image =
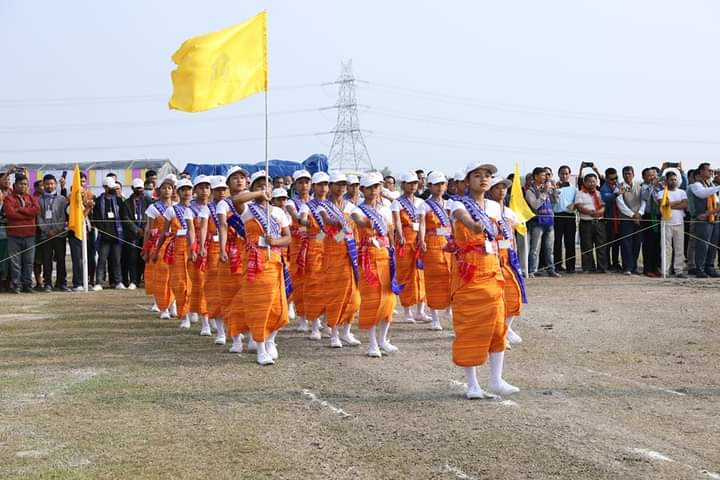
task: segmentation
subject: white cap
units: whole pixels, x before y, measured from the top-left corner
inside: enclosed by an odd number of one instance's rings
[[[383,180],[382,175],[376,172],[370,172],[363,175],[360,180],[360,184],[363,188],[368,187],[375,185],[382,184]]]
[[[329,183],[333,183],[348,182],[348,178],[344,173],[340,172],[332,172],[329,176]]]
[[[457,171],[452,175],[451,179],[455,181],[460,181],[464,180],[465,176],[464,171]]]
[[[671,167],[670,168],[666,168],[662,173],[663,178],[664,177],[667,177],[667,174],[670,173],[674,173],[678,179],[681,179],[681,175],[679,170],[677,168]]]
[[[512,185],[511,181],[500,176],[495,176],[491,178],[491,188],[498,184],[503,184],[508,188]]]
[[[583,168],[580,175],[584,182],[585,177],[589,175],[593,175],[597,178],[598,176],[596,172],[590,167],[587,167]]]
[[[132,181],[132,187],[133,189],[140,188],[144,188],[144,183],[142,179],[138,178],[134,178]]]
[[[192,188],[193,186],[191,180],[184,178],[179,180],[176,184],[176,189],[178,189],[186,187]]]
[[[314,184],[325,182],[329,182],[330,177],[327,173],[320,171],[312,175],[311,183]]]
[[[226,181],[233,175],[238,172],[243,173],[246,177],[250,176],[248,171],[243,168],[239,166],[232,166],[226,173]]]
[[[202,183],[206,183],[211,184],[212,182],[212,177],[207,176],[201,174],[196,177],[193,182],[193,187],[195,187],[198,185]]]
[[[161,179],[159,186],[161,186],[165,183],[170,183],[174,187],[177,182],[177,177],[173,174],[169,174],[167,175]]]
[[[250,186],[258,180],[262,178],[266,178],[268,181],[272,181],[271,180],[263,169],[256,172],[251,175],[250,180]]]
[[[400,179],[401,183],[406,183],[419,182],[419,178],[415,172],[406,172],[400,176]]]
[[[224,176],[218,175],[220,176],[214,176],[210,177],[210,179],[211,189],[222,188],[227,188],[226,182],[226,178]]]
[[[276,188],[272,190],[272,197],[273,199],[278,198],[286,198],[288,197],[288,193],[286,189],[282,188]]]
[[[481,161],[473,161],[468,164],[465,170],[465,177],[470,173],[474,171],[482,168],[488,171],[493,175],[497,174],[497,169],[494,165],[485,163]]]
[[[116,187],[116,182],[114,178],[112,177],[105,177],[103,180],[103,186],[106,187],[113,189]]]
[[[310,173],[306,170],[305,169],[301,169],[294,172],[292,176],[294,182],[302,178],[304,178],[311,179],[312,177]]]
[[[438,171],[432,171],[427,177],[426,182],[430,185],[440,183],[444,183],[448,182],[446,177],[442,172]]]
[[[359,184],[360,182],[359,178],[355,175],[349,174],[351,175],[347,175],[347,183],[350,185],[355,184]]]

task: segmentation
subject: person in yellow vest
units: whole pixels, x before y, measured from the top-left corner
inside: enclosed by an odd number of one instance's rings
[[[451,280],[451,302],[453,310],[453,325],[455,336],[453,343],[453,362],[464,369],[467,383],[466,398],[471,399],[490,397],[480,386],[477,377],[477,367],[490,360],[490,380],[488,389],[494,394],[507,395],[518,392],[518,388],[511,385],[502,378],[505,346],[505,336],[504,279],[498,254],[498,226],[495,219],[500,216],[498,204],[484,197],[490,188],[492,175],[498,171],[494,165],[474,161],[466,169],[465,181],[469,190],[468,194],[453,203],[454,236],[457,246],[456,257]]]
[[[306,233],[306,228],[299,224],[301,206],[310,200],[311,174],[306,170],[299,170],[293,173],[293,189],[295,193],[286,203],[286,211],[292,222],[290,227],[292,235],[292,240],[289,250],[289,257],[290,263],[289,268],[293,286],[293,292],[290,299],[294,307],[292,309],[299,320],[295,331],[308,332],[308,324],[304,307],[304,282],[305,278],[302,272],[304,268],[303,263],[309,243]]]
[[[430,320],[424,312],[425,290],[423,263],[418,238],[420,227],[420,217],[418,210],[424,201],[415,195],[419,184],[419,180],[415,172],[408,172],[401,176],[402,195],[398,196],[390,205],[393,216],[395,233],[395,246],[397,254],[398,270],[398,281],[404,287],[399,297],[404,310],[404,320],[411,323]],[[411,312],[414,307],[415,313]]]
[[[447,210],[446,201],[443,197],[446,189],[447,180],[444,174],[438,171],[433,171],[426,177],[431,196],[418,207],[418,215],[420,222],[419,242],[424,266],[426,296],[428,306],[431,310],[432,321],[430,330],[441,331],[440,312],[448,310],[450,303],[450,289],[451,255],[448,249],[448,244],[455,245],[452,236],[452,223]]]

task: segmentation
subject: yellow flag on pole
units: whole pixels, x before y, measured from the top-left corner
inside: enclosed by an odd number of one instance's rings
[[[79,166],[76,164],[73,175],[73,180],[71,188],[69,210],[69,216],[68,227],[74,234],[78,240],[83,241],[85,237],[85,225],[84,206],[81,181]]]
[[[659,204],[659,208],[661,215],[661,220],[671,220],[672,216],[672,210],[670,204],[669,191],[666,185],[663,195]]]
[[[172,57],[173,62],[178,66],[171,74],[173,86],[173,94],[169,102],[169,108],[189,112],[200,112],[221,106],[267,90],[268,82],[267,43],[267,11],[263,12],[240,24],[215,32],[193,37],[185,41]]]
[[[532,210],[530,209],[525,200],[520,179],[520,170],[517,162],[515,166],[511,192],[509,207],[518,216],[518,225],[516,225],[516,229],[520,234],[525,235],[527,234],[526,222],[535,216]]]

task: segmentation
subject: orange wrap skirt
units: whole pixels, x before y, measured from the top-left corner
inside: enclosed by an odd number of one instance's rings
[[[371,245],[360,248],[362,256],[365,249],[371,272],[377,276],[377,284],[373,285],[368,281],[366,269],[362,266],[365,261],[361,261],[359,288],[361,300],[359,312],[359,329],[369,329],[376,326],[381,321],[392,321],[392,314],[395,303],[395,296],[392,291],[391,284],[389,251],[384,247],[375,247]]]
[[[396,247],[397,271],[397,275],[398,283],[404,286],[399,296],[400,302],[403,307],[409,307],[422,302],[425,298],[425,289],[424,270],[417,268],[417,258],[419,254],[417,243],[418,232],[413,230],[411,220],[406,211],[402,210],[400,214],[405,245]]]
[[[322,280],[321,286],[324,300],[324,307],[328,326],[333,329],[339,325],[351,324],[356,313],[360,307],[361,299],[360,293],[355,280],[350,258],[348,255],[345,241],[337,242],[331,235],[325,238],[322,272],[321,276]]]
[[[174,241],[175,245],[174,256],[175,258],[173,263],[169,264],[169,284],[173,295],[176,301],[176,305],[179,318],[182,318],[189,313],[191,291],[192,287],[190,281],[190,277],[188,259],[188,246],[186,237],[175,237],[170,241]]]

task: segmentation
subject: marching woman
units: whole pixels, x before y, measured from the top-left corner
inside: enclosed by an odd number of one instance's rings
[[[398,282],[404,286],[399,298],[401,304],[404,308],[404,321],[412,323],[429,320],[424,311],[425,289],[423,265],[418,239],[420,220],[418,210],[423,203],[423,200],[415,196],[418,188],[419,181],[415,172],[410,172],[401,176],[401,182],[402,194],[393,201],[390,207],[392,212],[395,230],[395,239],[398,268]],[[414,317],[411,310],[415,306]]]
[[[235,197],[236,205],[244,203],[241,215],[246,234],[246,247],[247,251],[241,289],[245,312],[244,319],[256,344],[257,356],[256,362],[261,365],[273,364],[278,357],[275,339],[277,332],[289,322],[288,317],[286,271],[282,257],[282,248],[288,246],[292,240],[287,216],[282,210],[269,204],[270,196],[267,190],[269,179],[263,170],[252,175],[250,182],[250,192]],[[244,200],[253,200],[247,203]]]
[[[292,222],[290,227],[292,236],[292,241],[289,248],[290,274],[292,279],[293,291],[290,300],[294,306],[293,310],[298,319],[297,332],[308,332],[308,324],[305,313],[303,293],[304,275],[302,275],[303,265],[299,264],[300,257],[304,257],[302,251],[307,249],[309,244],[306,233],[306,228],[299,223],[300,217],[299,212],[302,206],[310,200],[311,174],[306,170],[299,170],[293,173],[293,189],[295,194],[286,204],[286,211]]]
[[[503,276],[505,281],[504,290],[505,320],[507,333],[506,338],[510,345],[522,343],[522,338],[512,330],[513,320],[521,315],[521,305],[527,301],[524,281],[515,242],[514,226],[518,223],[516,214],[504,204],[508,189],[511,185],[511,181],[500,177],[493,177],[488,196],[499,205],[500,214],[496,220],[499,226],[498,239],[498,249]]]
[[[244,320],[244,307],[240,293],[243,270],[243,260],[245,252],[245,232],[240,213],[234,201],[234,196],[247,191],[248,171],[238,166],[233,166],[227,172],[226,182],[229,190],[229,196],[217,205],[217,212],[220,222],[220,254],[219,283],[222,307],[219,315],[216,319],[217,331],[215,345],[225,345],[225,325],[233,342],[230,351],[239,354],[242,350],[242,333],[247,330]]]
[[[225,278],[222,274],[226,271],[221,266],[227,265],[227,253],[224,257],[224,264],[221,260],[221,250],[220,246],[221,234],[221,222],[218,212],[219,205],[225,204],[224,200],[227,194],[227,187],[224,176],[212,176],[209,181],[213,199],[208,203],[209,219],[207,223],[207,236],[209,243],[205,252],[207,259],[207,272],[205,284],[205,294],[210,328],[217,329],[217,319],[222,317],[222,309],[227,300],[222,298],[221,285]],[[211,329],[202,329],[201,336],[211,336]]]
[[[196,258],[195,244],[194,213],[189,207],[192,200],[192,182],[187,179],[182,179],[177,182],[176,187],[180,202],[166,209],[164,215],[165,222],[158,242],[153,251],[153,262],[157,262],[159,252],[166,240],[168,244],[161,260],[169,265],[170,276],[169,284],[177,305],[178,315],[181,320],[180,328],[186,329],[190,328],[189,306],[191,289],[189,268]]]
[[[424,266],[426,297],[428,306],[431,310],[432,321],[430,329],[437,331],[442,330],[439,315],[440,311],[447,310],[450,304],[450,295],[451,251],[454,244],[451,221],[447,210],[446,201],[443,197],[447,184],[447,180],[443,173],[435,171],[428,175],[427,180],[431,196],[417,209],[420,222],[419,243],[422,254]]]
[[[478,384],[476,367],[485,363],[489,356],[490,372],[489,391],[503,396],[520,391],[502,379],[505,344],[504,280],[497,251],[498,227],[494,219],[500,216],[498,203],[486,199],[485,195],[490,188],[491,176],[497,172],[496,166],[474,162],[467,167],[465,180],[469,190],[468,194],[453,203],[454,237],[458,248],[451,278],[451,302],[453,310],[453,325],[455,336],[453,343],[453,360],[456,365],[464,368],[468,386],[466,397],[470,399],[489,397]]]
[[[344,195],[345,200],[355,205],[362,203],[362,198],[360,190],[360,181],[356,175],[347,175],[347,191]]]
[[[383,179],[379,173],[373,172],[364,175],[360,181],[363,189],[364,201],[352,210],[352,217],[358,229],[360,275],[359,288],[361,299],[359,314],[360,329],[367,330],[369,339],[368,356],[378,358],[382,356],[381,350],[387,353],[397,352],[398,348],[390,343],[388,335],[394,304],[394,295],[400,293],[402,289],[398,284],[395,273],[395,253],[390,242],[394,232],[391,211],[383,205],[380,194]]]
[[[196,234],[198,249],[197,258],[190,270],[190,282],[192,286],[190,301],[190,308],[191,316],[198,316],[201,320],[200,336],[209,336],[211,332],[209,322],[206,292],[206,284],[208,272],[208,257],[207,253],[213,240],[212,235],[208,235],[209,211],[211,178],[204,175],[198,175],[193,182],[195,198],[189,206],[194,215],[194,226]]]
[[[172,173],[163,178],[158,188],[159,196],[158,200],[151,204],[146,211],[147,220],[148,224],[144,232],[143,255],[145,262],[145,287],[147,295],[153,295],[160,312],[160,319],[170,319],[171,317],[169,309],[173,300],[172,292],[170,288],[170,274],[169,265],[164,262],[152,262],[152,253],[158,244],[165,222],[164,213],[172,207],[172,200],[175,188],[176,178]],[[166,246],[162,246],[158,253],[164,256]]]
[[[297,257],[298,275],[302,279],[304,318],[311,322],[311,332],[309,336],[310,340],[322,340],[320,318],[325,311],[325,303],[327,280],[323,274],[324,241],[326,234],[324,230],[325,225],[321,213],[322,205],[325,201],[329,190],[329,175],[324,172],[316,172],[311,178],[313,198],[301,206],[299,212],[299,224],[305,228],[303,243]]]

